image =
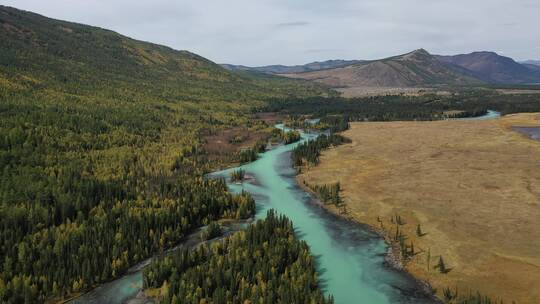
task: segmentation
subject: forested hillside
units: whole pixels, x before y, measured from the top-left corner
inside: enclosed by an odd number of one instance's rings
[[[209,245],[204,245],[192,251],[181,251],[152,263],[144,272],[144,284],[146,288],[162,288],[167,291],[161,295],[160,303],[313,303],[333,303],[332,298],[326,298],[321,291],[315,267],[315,260],[310,254],[306,242],[296,239],[292,222],[286,217],[277,215],[270,209],[265,220],[261,220],[249,227],[246,231],[242,231],[220,242]]]
[[[0,303],[33,303],[62,298],[86,290],[99,283],[119,276],[135,263],[178,242],[192,229],[220,218],[244,218],[253,215],[255,205],[250,195],[230,195],[223,181],[208,181],[202,177],[209,167],[206,154],[202,147],[201,133],[235,126],[247,126],[253,107],[270,97],[311,96],[328,92],[315,85],[273,77],[245,77],[232,74],[212,62],[191,53],[133,40],[103,29],[55,20],[10,8],[0,6],[0,230]]]
[[[167,47],[134,40],[111,31],[85,25],[55,20],[31,13],[7,7],[0,6],[0,68],[0,84],[3,90],[32,90],[45,89],[78,95],[90,95],[102,98],[110,98],[127,101],[139,101],[151,98],[163,101],[196,100],[246,100],[259,99],[270,96],[307,95],[317,94],[326,90],[307,82],[279,81],[279,78],[249,78],[236,75],[208,60],[187,51],[178,51]],[[271,80],[277,80],[271,85],[267,85]]]

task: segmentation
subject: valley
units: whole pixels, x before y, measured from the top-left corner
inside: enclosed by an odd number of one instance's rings
[[[314,25],[308,21],[285,22],[236,27],[231,33],[213,18],[204,18],[211,10],[192,11],[180,0],[178,11],[155,5],[160,14],[151,20],[128,13],[139,5],[126,7],[125,16],[114,18],[116,26],[138,19],[136,26],[189,20],[180,30],[168,25],[153,33],[151,41],[170,41],[153,35],[168,34],[182,50],[136,39],[105,28],[49,18],[36,13],[0,5],[0,303],[223,303],[370,303],[377,304],[439,303],[452,304],[533,303],[540,301],[535,285],[540,279],[540,249],[537,243],[540,196],[540,140],[540,85],[540,69],[535,61],[519,62],[491,51],[439,56],[422,49],[381,59],[321,60],[317,57],[344,51],[325,48],[295,50],[309,64],[248,66],[237,64],[220,64],[188,50],[213,51],[234,45],[241,40],[227,36],[252,27],[262,39],[285,38],[270,50],[258,49],[255,37],[250,40],[249,53],[280,61],[283,50],[292,51],[312,35],[286,39],[284,35]],[[182,43],[196,31],[197,46]],[[202,27],[191,26],[201,20],[208,22]],[[219,32],[201,34],[217,27]]]

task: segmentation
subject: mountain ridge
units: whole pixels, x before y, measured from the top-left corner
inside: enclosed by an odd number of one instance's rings
[[[433,55],[424,49],[418,49],[412,52],[381,59],[371,60],[332,60],[292,66],[276,65],[253,67],[238,65],[221,64],[233,72],[263,73],[310,80],[335,87],[366,86],[381,87],[438,85],[474,85],[482,83],[497,84],[524,84],[540,82],[540,61],[528,61],[519,63],[512,59],[490,51],[478,51],[467,54],[451,55]],[[369,75],[358,75],[359,71],[351,72],[346,69],[362,70],[364,74],[368,72],[376,76],[368,80]],[[396,67],[397,62],[408,62],[407,66]],[[327,75],[336,73],[341,74],[348,73],[348,76]],[[429,75],[428,69],[434,69],[435,74]],[[444,66],[439,66],[432,58],[440,62]],[[423,57],[424,62],[418,61],[419,57]],[[437,76],[438,72],[447,76]],[[350,81],[356,76],[356,81]]]
[[[233,71],[248,71],[265,73],[274,74],[281,74],[296,73],[329,69],[350,65],[362,62],[364,60],[353,60],[331,59],[331,60],[311,62],[303,65],[294,65],[290,66],[284,65],[272,65],[252,67],[243,65],[221,64],[224,68]]]
[[[71,22],[53,19],[34,13],[0,5],[0,78],[0,83],[8,84],[13,87],[42,87],[75,94],[94,94],[111,96],[126,95],[117,91],[128,88],[136,95],[149,95],[171,101],[180,100],[228,100],[257,99],[294,94],[297,87],[299,94],[315,95],[327,90],[306,82],[291,82],[286,79],[240,75],[230,72],[219,65],[201,56],[185,50],[176,50],[167,46],[136,40],[107,29]]]
[[[281,74],[284,76],[309,80],[322,83],[334,87],[409,87],[431,85],[443,85],[447,84],[460,85],[481,84],[481,81],[463,73],[458,73],[455,69],[451,69],[444,65],[432,55],[424,49],[419,49],[408,53],[377,60],[366,61],[343,67],[325,70],[292,74]]]
[[[463,54],[448,56],[444,56],[436,55],[435,57],[443,63],[450,67],[459,67],[470,71],[471,75],[488,83],[497,84],[515,84],[530,83],[540,81],[540,73],[533,67],[519,63],[511,58],[500,55],[494,52],[484,51],[480,51],[467,54]]]
[[[540,66],[540,60],[527,60],[519,62],[520,64],[527,65],[531,65]]]

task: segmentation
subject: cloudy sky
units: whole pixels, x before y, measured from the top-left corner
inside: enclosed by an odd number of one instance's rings
[[[540,58],[540,0],[154,0],[150,1],[112,0],[0,0],[2,4],[36,12],[50,17],[93,25],[114,30],[127,36],[194,52],[217,62],[250,65],[283,64],[301,64],[316,60],[337,59],[375,59],[398,54],[421,48],[437,54],[452,54],[483,50],[495,51],[519,60]]]

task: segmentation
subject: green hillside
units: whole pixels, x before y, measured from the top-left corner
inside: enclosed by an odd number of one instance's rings
[[[210,61],[187,51],[177,51],[167,47],[134,40],[111,31],[85,25],[55,20],[31,13],[7,7],[0,6],[0,84],[3,88],[18,89],[41,89],[45,88],[78,95],[88,95],[132,101],[143,100],[150,97],[169,101],[188,100],[241,100],[258,99],[279,95],[311,95],[321,93],[324,89],[306,82],[283,82],[278,79],[257,79],[237,76]]]
[[[197,55],[131,39],[103,29],[56,20],[6,7],[0,7],[0,216],[0,303],[36,303],[64,298],[84,291],[100,283],[121,275],[132,265],[179,242],[189,231],[220,218],[246,218],[254,213],[254,203],[249,195],[230,195],[223,181],[207,181],[202,176],[210,167],[207,154],[202,148],[204,134],[235,126],[258,127],[249,120],[253,109],[269,97],[310,96],[328,92],[324,88],[302,81],[291,81],[281,78],[236,75]]]

